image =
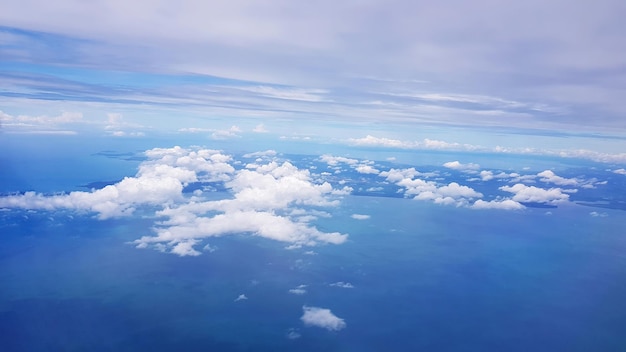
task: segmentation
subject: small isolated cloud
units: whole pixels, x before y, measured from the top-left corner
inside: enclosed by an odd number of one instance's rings
[[[256,126],[252,131],[256,133],[268,133],[269,131],[265,128],[264,124],[260,124]]]
[[[358,172],[362,174],[378,174],[380,171],[376,169],[370,165],[358,165],[355,170]]]
[[[236,302],[244,300],[248,300],[248,298],[245,294],[241,294],[233,301]]]
[[[594,211],[589,214],[593,217],[607,217],[608,215],[608,214],[603,212],[601,213]]]
[[[472,171],[479,170],[480,166],[481,165],[472,163],[464,164],[463,164],[458,161],[450,161],[452,162],[447,162],[443,164],[444,167],[456,170],[465,171],[471,170]]]
[[[298,329],[292,328],[288,330],[286,336],[288,339],[293,340],[297,339],[301,337],[301,334]]]
[[[355,287],[350,283],[341,281],[338,282],[329,284],[331,285],[329,286],[335,287],[346,288],[350,289]]]
[[[295,288],[289,290],[288,292],[292,294],[298,295],[302,295],[307,293],[306,289],[307,285],[300,285]]]
[[[213,246],[209,245],[211,244],[207,244],[203,247],[203,251],[211,253],[215,252],[217,249],[217,247]]]
[[[509,199],[503,200],[499,200],[485,201],[479,198],[470,208],[479,209],[494,209],[513,210],[524,209],[525,206],[516,201]]]
[[[358,214],[353,214],[350,216],[354,219],[359,220],[366,220],[370,218],[370,215]]]
[[[626,175],[626,169],[622,168],[621,169],[617,169],[613,171],[614,173],[622,175]]]
[[[332,313],[330,309],[314,307],[303,306],[303,314],[301,319],[306,326],[313,326],[322,328],[326,329],[330,331],[338,331],[346,327],[346,324],[344,320],[336,316]]]

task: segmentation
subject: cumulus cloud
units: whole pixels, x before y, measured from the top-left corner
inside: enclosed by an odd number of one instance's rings
[[[393,182],[397,182],[407,178],[411,179],[419,175],[424,175],[418,171],[414,168],[400,169],[395,169],[393,168],[388,171],[384,171],[379,174],[381,177],[385,177],[387,181]]]
[[[350,216],[354,219],[361,220],[366,220],[370,218],[370,215],[358,214],[353,214]]]
[[[469,200],[482,197],[482,194],[467,186],[461,185],[455,182],[452,182],[446,185],[440,185],[433,181],[426,181],[422,179],[414,179],[406,178],[396,183],[396,184],[405,188],[405,196],[412,196],[417,200],[428,200],[438,204],[462,206],[468,204]]]
[[[524,209],[525,206],[516,201],[510,199],[500,200],[485,201],[481,199],[477,199],[471,207],[475,209],[494,209],[515,210]]]
[[[458,161],[450,161],[452,162],[447,162],[443,164],[444,167],[456,170],[466,171],[469,170],[474,171],[479,169],[480,165],[472,163],[464,164],[463,164]]]
[[[331,166],[335,166],[341,163],[352,165],[359,163],[359,160],[344,157],[336,156],[325,154],[320,157],[320,160],[327,163],[327,164]]]
[[[232,158],[216,150],[175,148],[153,148],[145,152],[147,160],[140,164],[137,174],[112,185],[88,192],[72,192],[68,194],[46,195],[30,192],[0,198],[0,208],[13,208],[51,210],[64,209],[96,213],[100,219],[130,215],[139,207],[149,207],[157,210],[155,215],[162,220],[157,223],[154,236],[144,236],[133,242],[140,248],[150,247],[182,256],[195,256],[202,253],[193,247],[199,244],[204,238],[232,234],[250,234],[288,243],[293,246],[314,245],[321,243],[341,244],[348,236],[337,232],[323,232],[308,223],[324,213],[313,208],[338,206],[336,191],[342,194],[346,190],[336,190],[328,183],[314,183],[308,170],[301,170],[287,162],[280,164],[273,161],[253,168],[236,171],[230,163]],[[225,187],[232,193],[232,198],[217,200],[203,200],[202,191],[194,192],[191,196],[183,194],[184,187],[193,182],[223,182]]]
[[[358,172],[362,174],[378,174],[380,171],[376,169],[370,165],[360,165],[355,168],[355,170]]]
[[[518,202],[541,203],[554,204],[568,201],[570,195],[563,193],[563,189],[555,188],[545,189],[533,186],[529,186],[519,183],[512,186],[504,186],[499,188],[503,191],[513,193],[512,200]]]
[[[338,331],[346,327],[346,324],[344,320],[336,316],[332,313],[330,309],[321,308],[317,307],[313,307],[303,306],[303,314],[301,319],[305,325],[318,327],[326,329],[330,331]]]
[[[556,175],[553,171],[549,170],[544,171],[537,174],[540,181],[546,183],[551,183],[564,186],[567,185],[574,186],[579,185],[580,182],[576,179],[570,178],[566,178]]]

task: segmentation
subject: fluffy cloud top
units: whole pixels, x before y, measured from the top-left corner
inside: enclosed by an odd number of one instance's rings
[[[567,201],[570,195],[563,193],[563,189],[557,188],[544,189],[533,186],[529,186],[519,183],[512,186],[504,186],[499,188],[503,191],[513,193],[512,200],[518,202],[543,203],[554,204]]]
[[[338,331],[346,327],[346,324],[344,320],[336,316],[332,313],[330,309],[321,308],[317,307],[313,307],[303,306],[303,314],[301,319],[305,325],[310,326],[314,326],[326,329],[330,331]]]
[[[516,201],[510,199],[500,200],[485,201],[481,199],[477,199],[471,207],[475,209],[494,209],[515,210],[524,209],[525,206]]]
[[[237,171],[230,165],[231,157],[215,150],[175,148],[157,148],[144,152],[148,159],[140,165],[136,175],[98,190],[56,195],[45,195],[32,192],[0,198],[0,208],[40,209],[45,210],[67,209],[95,213],[102,219],[132,214],[140,206],[160,209],[154,214],[164,219],[155,227],[156,236],[144,236],[134,242],[140,248],[150,247],[182,256],[195,256],[202,253],[193,247],[207,237],[246,233],[288,243],[294,246],[313,245],[320,243],[340,244],[346,240],[347,235],[335,232],[321,232],[308,223],[321,213],[311,207],[332,207],[337,205],[336,194],[345,190],[336,190],[328,183],[313,183],[308,170],[301,170],[287,162],[280,164],[272,162]],[[188,183],[197,182],[223,182],[233,198],[205,201],[201,190],[197,190],[193,196],[183,195],[183,189]]]
[[[564,178],[555,174],[552,170],[546,170],[537,174],[540,177],[540,181],[547,183],[552,183],[558,185],[565,186],[569,185],[571,186],[575,186],[579,184],[579,180]]]
[[[443,164],[444,167],[456,170],[472,170],[472,171],[480,169],[480,165],[472,163],[464,164],[463,164],[458,161],[450,161],[452,162],[447,162]]]

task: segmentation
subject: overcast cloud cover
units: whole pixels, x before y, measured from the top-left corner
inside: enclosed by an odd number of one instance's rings
[[[313,3],[246,1],[179,2],[67,1],[4,1],[0,15],[1,101],[3,106],[0,121],[8,132],[70,133],[86,129],[107,129],[114,136],[139,137],[153,130],[207,130],[214,139],[234,138],[243,132],[281,133],[277,122],[338,121],[358,127],[365,133],[351,136],[354,140],[377,132],[368,124],[375,121],[413,127],[379,134],[371,138],[389,138],[386,142],[407,140],[407,132],[419,135],[419,145],[428,148],[472,149],[472,134],[492,127],[525,134],[563,133],[592,139],[607,134],[614,138],[585,144],[584,152],[621,152],[626,125],[624,95],[626,51],[623,17],[626,7],[622,1],[606,0],[571,3],[567,1],[439,1],[320,1]],[[420,126],[459,126],[466,129],[449,134],[443,139],[433,138]],[[551,149],[571,149],[580,144],[580,140],[558,141]],[[111,126],[107,113],[123,114],[125,125]],[[537,147],[510,142],[500,148]],[[320,126],[310,132],[325,135]],[[235,126],[238,119],[245,119],[245,126]],[[416,147],[397,143],[395,147]],[[482,147],[494,148],[494,142]]]

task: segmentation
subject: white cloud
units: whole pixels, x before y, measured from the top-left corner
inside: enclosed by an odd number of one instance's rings
[[[387,181],[393,182],[397,182],[402,180],[406,178],[411,179],[419,175],[424,175],[418,171],[414,168],[402,169],[395,169],[393,168],[388,171],[384,171],[379,174],[381,177],[385,177]]]
[[[435,181],[427,181],[420,179],[412,179],[406,178],[396,183],[396,184],[405,188],[405,195],[412,196],[417,200],[429,200],[438,204],[462,206],[468,204],[469,199],[481,198],[482,194],[467,186],[462,186],[455,182],[440,186]]]
[[[366,220],[370,218],[370,215],[357,214],[353,214],[350,216],[354,219],[361,220]]]
[[[417,143],[413,142],[402,141],[394,139],[376,137],[369,135],[362,138],[356,139],[352,138],[348,140],[348,144],[359,146],[372,146],[392,148],[409,149],[415,148],[419,145]]]
[[[622,168],[621,169],[617,169],[613,171],[614,173],[622,175],[626,175],[626,169]]]
[[[355,170],[358,172],[362,174],[378,174],[380,171],[376,169],[370,165],[360,165],[355,168]]]
[[[452,162],[447,162],[443,164],[444,167],[456,170],[460,170],[464,171],[468,170],[472,170],[472,171],[480,169],[480,165],[472,163],[464,164],[463,164],[458,161],[450,161]]]
[[[555,174],[552,170],[546,170],[537,174],[540,178],[539,181],[546,183],[552,183],[558,185],[573,185],[571,186],[579,185],[579,181],[576,179],[572,179],[564,178]]]
[[[351,165],[357,164],[359,162],[357,159],[353,159],[344,157],[338,157],[326,154],[320,157],[320,160],[327,163],[327,164],[331,166],[335,166],[341,163],[343,163]]]
[[[340,281],[338,282],[329,284],[333,287],[348,288],[354,288],[354,287],[351,283]]]
[[[346,324],[344,320],[334,315],[329,309],[314,307],[303,306],[303,314],[301,319],[305,325],[310,326],[314,326],[326,329],[330,331],[338,331],[346,327]]]
[[[293,328],[289,329],[286,335],[287,338],[291,340],[297,339],[301,337],[301,335],[299,331],[296,329]]]
[[[307,293],[306,287],[308,286],[306,285],[302,285],[304,284],[300,285],[295,288],[289,290],[288,292],[292,294],[298,295],[302,295]]]
[[[274,150],[265,150],[267,151],[262,151],[244,154],[243,157],[248,158],[268,157],[273,157],[277,155],[277,152]]]
[[[478,209],[496,209],[513,210],[524,209],[525,206],[516,201],[510,199],[500,200],[485,201],[481,199],[477,199],[471,207],[471,208]]]
[[[603,212],[601,213],[594,211],[589,214],[593,217],[607,217],[608,215],[608,214]]]
[[[268,133],[269,131],[265,128],[264,124],[258,124],[252,131],[256,133]]]
[[[562,202],[566,202],[569,198],[569,194],[564,194],[562,189],[556,188],[544,189],[533,186],[529,186],[519,183],[512,186],[506,186],[500,187],[501,190],[515,194],[511,199],[518,202],[546,203],[553,204]]]
[[[1,127],[7,128],[9,133],[44,134],[56,134],[65,135],[76,134],[76,131],[66,130],[60,130],[61,126],[78,124],[85,122],[82,113],[78,112],[63,111],[59,116],[49,116],[45,115],[35,116],[23,115],[13,116],[0,110],[0,119]]]
[[[239,133],[242,133],[241,129],[237,126],[232,125],[229,129],[225,130],[216,130],[211,134],[211,138],[216,140],[220,140],[232,138],[240,137]]]
[[[176,254],[180,256],[197,256],[201,254],[201,253],[193,248],[193,246],[199,242],[199,241],[191,239],[188,240],[179,242],[171,248],[171,253]]]
[[[245,294],[241,294],[233,301],[238,302],[236,301],[248,300],[248,298]]]
[[[237,171],[230,165],[231,157],[215,150],[175,148],[156,148],[145,152],[147,160],[141,163],[136,176],[125,178],[119,182],[97,190],[49,196],[32,192],[0,198],[0,208],[15,208],[48,210],[65,209],[96,213],[101,219],[129,215],[139,207],[157,209],[155,215],[164,220],[157,223],[155,236],[145,236],[133,242],[140,248],[150,247],[182,256],[193,256],[201,254],[194,247],[207,237],[244,233],[284,242],[297,246],[325,243],[340,244],[346,240],[347,235],[336,232],[321,232],[308,222],[329,214],[313,208],[333,207],[338,204],[336,193],[345,194],[348,190],[336,190],[328,183],[314,183],[308,170],[301,170],[287,162],[280,164],[273,162],[256,166],[251,170],[245,169]],[[203,192],[194,192],[192,196],[181,193],[186,184],[198,181],[214,182],[223,181],[232,194],[232,199],[203,200]],[[205,251],[211,251],[212,247],[204,247]]]

